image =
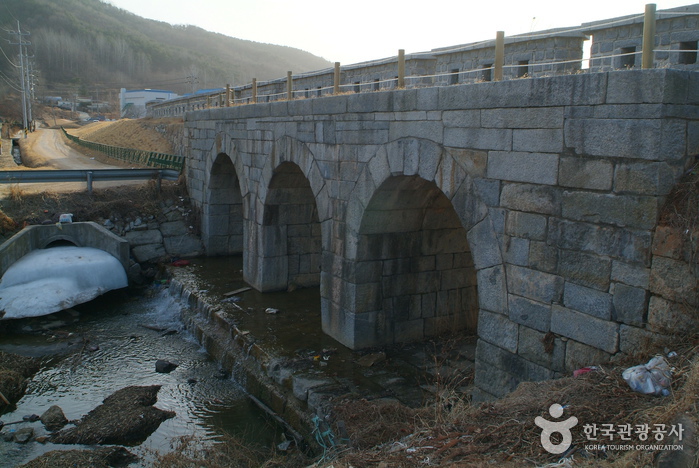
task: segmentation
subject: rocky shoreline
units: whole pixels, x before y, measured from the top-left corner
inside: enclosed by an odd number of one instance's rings
[[[49,451],[21,467],[72,467],[81,466],[98,468],[102,467],[125,466],[139,459],[121,445],[134,445],[142,442],[159,427],[162,422],[175,416],[175,412],[162,410],[154,406],[160,389],[159,385],[146,386],[131,386],[121,389],[104,399],[102,403],[79,420],[69,421],[59,406],[53,405],[41,415],[26,415],[19,421],[5,422],[0,419],[0,437],[6,442],[25,444],[32,441],[74,445],[114,445],[100,448]],[[0,390],[4,390],[1,397],[0,414],[11,408],[23,396],[28,379],[39,369],[39,360],[0,352]],[[46,436],[36,436],[34,424],[42,424],[50,434]],[[15,430],[12,426],[20,423],[21,427]]]

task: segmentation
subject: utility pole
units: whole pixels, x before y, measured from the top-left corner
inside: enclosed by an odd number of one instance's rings
[[[25,62],[23,46],[31,45],[31,43],[23,40],[22,36],[29,36],[31,33],[22,33],[21,30],[19,21],[17,21],[17,31],[10,31],[10,33],[17,36],[19,42],[9,44],[15,45],[19,45],[21,86],[23,119],[23,125],[24,137],[27,137],[28,128],[27,85],[26,81],[28,81],[26,74],[24,61]]]
[[[35,131],[35,127],[32,112],[32,103],[34,102],[35,96],[34,92],[35,86],[33,63],[33,62],[29,60],[35,57],[27,55],[25,57],[27,62],[26,67],[26,71],[27,75],[26,79],[27,93],[27,114],[28,124],[31,132]]]

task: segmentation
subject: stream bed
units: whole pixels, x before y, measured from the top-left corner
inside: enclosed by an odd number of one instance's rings
[[[136,466],[143,466],[158,453],[172,451],[172,444],[179,436],[195,436],[204,443],[214,442],[226,433],[243,439],[248,443],[269,446],[282,440],[281,430],[256,406],[249,400],[239,386],[214,362],[183,327],[180,318],[180,304],[169,295],[165,286],[155,286],[142,295],[134,296],[121,291],[113,292],[70,310],[44,317],[11,321],[0,328],[0,351],[42,358],[42,368],[31,380],[26,394],[18,403],[13,411],[0,415],[0,420],[6,423],[22,420],[25,415],[35,414],[40,415],[52,405],[60,406],[68,419],[78,419],[100,404],[103,399],[122,388],[133,385],[162,385],[155,407],[176,412],[176,417],[165,421],[142,445],[127,448],[142,459]],[[24,444],[6,442],[0,437],[0,467],[16,467],[50,450],[83,448],[72,445],[42,444],[34,441]],[[179,364],[175,370],[167,374],[155,372],[155,363],[159,358]],[[23,423],[5,427],[4,432],[31,425],[37,436],[45,435],[46,431],[40,422]]]
[[[167,453],[180,436],[194,436],[201,444],[214,443],[228,433],[249,445],[270,447],[284,441],[283,430],[248,398],[240,386],[214,362],[181,321],[182,305],[164,284],[155,284],[143,294],[114,291],[73,309],[48,316],[0,322],[0,351],[41,358],[44,365],[30,382],[27,393],[13,411],[0,415],[5,423],[22,420],[25,415],[41,414],[54,404],[60,406],[68,419],[78,419],[99,405],[107,396],[127,386],[161,385],[156,407],[177,413],[175,417],[167,420],[141,445],[127,448],[142,459],[134,467],[148,466],[157,453]],[[434,375],[444,372],[460,378],[459,385],[466,386],[472,381],[475,338],[466,336],[445,342],[444,347],[432,341],[384,348],[385,352],[352,351],[322,332],[319,287],[263,294],[248,287],[243,278],[241,257],[191,258],[187,266],[171,273],[176,280],[187,283],[189,290],[213,304],[268,353],[290,363],[289,372],[297,368],[337,383],[343,390],[364,398],[396,398],[411,407],[421,406],[434,391]],[[50,450],[83,448],[79,446],[6,442],[0,436],[0,468],[16,467]],[[178,367],[169,374],[156,373],[154,364],[160,359],[177,363]],[[31,425],[37,437],[47,434],[42,424],[38,422],[6,426],[5,431]],[[362,360],[381,356],[380,362],[363,364]]]

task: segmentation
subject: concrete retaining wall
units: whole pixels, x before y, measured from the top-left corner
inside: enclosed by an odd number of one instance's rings
[[[129,246],[128,242],[93,222],[79,222],[75,223],[28,226],[0,246],[0,278],[9,267],[19,259],[33,250],[45,248],[55,241],[68,241],[79,247],[91,247],[106,251],[119,260],[127,272],[130,264],[129,255]]]

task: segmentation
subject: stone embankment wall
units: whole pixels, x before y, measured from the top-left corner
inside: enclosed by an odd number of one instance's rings
[[[647,316],[644,316],[642,307],[629,311],[621,304],[620,312],[631,312],[626,314],[630,320],[639,325],[646,321],[646,333],[639,336],[639,339],[649,340],[653,333],[672,335],[685,334],[697,329],[699,325],[699,314],[697,314],[699,303],[699,266],[697,262],[697,252],[699,252],[699,242],[696,229],[661,225],[656,228],[652,246],[652,262],[647,281],[649,293]],[[631,295],[641,297],[641,292],[630,291]],[[629,304],[635,303],[630,299]]]
[[[184,306],[182,310],[182,319],[186,327],[206,349],[209,354],[227,371],[231,372],[235,380],[262,409],[278,419],[298,441],[313,441],[311,417],[313,413],[324,414],[328,396],[323,390],[329,385],[325,380],[316,379],[309,383],[303,379],[291,385],[292,370],[281,366],[280,362],[255,342],[254,338],[239,330],[232,319],[221,307],[207,300],[204,294],[186,277],[174,277],[171,281],[169,289],[171,295],[181,300]]]
[[[179,123],[174,124],[172,123],[159,123],[153,129],[167,139],[172,145],[173,150],[172,154],[179,155],[185,154],[186,148],[186,144],[183,125]]]
[[[155,275],[156,271],[153,266],[158,263],[167,262],[175,258],[202,255],[204,250],[197,233],[196,216],[189,206],[189,202],[187,198],[182,197],[177,200],[170,199],[162,202],[160,214],[145,216],[134,215],[123,217],[114,215],[106,219],[98,220],[100,224],[117,235],[126,239],[129,243],[131,255],[131,263],[127,271],[130,283],[135,284],[140,284]]]

